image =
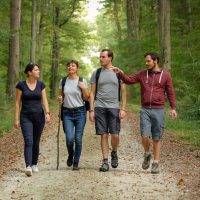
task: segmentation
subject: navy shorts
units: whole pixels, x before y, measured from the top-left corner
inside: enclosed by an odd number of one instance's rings
[[[96,134],[99,135],[107,133],[108,134],[119,134],[120,130],[120,126],[119,111],[120,111],[119,109],[109,108],[95,107],[95,122]]]
[[[147,136],[152,137],[153,140],[160,140],[163,134],[164,130],[164,110],[162,109],[150,109],[142,108],[140,112],[140,123],[141,135],[143,136]]]

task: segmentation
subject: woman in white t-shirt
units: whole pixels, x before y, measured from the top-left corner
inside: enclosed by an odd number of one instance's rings
[[[61,103],[63,103],[62,115],[63,125],[64,130],[66,137],[66,144],[68,152],[67,166],[73,166],[73,170],[79,170],[78,166],[81,154],[82,148],[82,138],[86,121],[86,112],[85,103],[89,98],[89,93],[87,89],[87,84],[86,80],[78,76],[78,70],[79,66],[78,62],[74,60],[70,60],[67,64],[67,76],[62,79],[60,83],[60,94],[58,98]]]

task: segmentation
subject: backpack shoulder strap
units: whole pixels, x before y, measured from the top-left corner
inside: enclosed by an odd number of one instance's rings
[[[80,77],[79,75],[79,82],[82,82],[83,81],[83,77]]]
[[[67,77],[66,75],[65,77],[63,77],[61,82],[62,90],[62,94],[64,98],[64,88]]]
[[[83,77],[80,77],[79,75],[79,82],[83,82]],[[82,89],[80,87],[81,93],[81,94],[83,101],[84,101]]]
[[[121,91],[121,81],[118,75],[119,74],[116,74],[118,81],[118,99],[120,103],[120,99],[121,93],[120,95]]]
[[[95,95],[95,99],[96,101],[96,97],[98,86],[98,82],[99,78],[102,68],[101,67],[97,69],[96,74],[96,88]]]

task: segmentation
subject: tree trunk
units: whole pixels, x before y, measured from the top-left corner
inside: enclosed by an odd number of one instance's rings
[[[32,19],[31,34],[31,52],[30,61],[33,63],[35,63],[35,57],[36,41],[36,4],[35,0],[32,0]]]
[[[158,13],[159,31],[159,37],[160,55],[160,63],[163,63],[163,67],[168,70],[170,70],[171,58],[171,45],[170,26],[170,0],[158,0]]]
[[[170,26],[170,0],[166,0],[164,18],[165,18],[164,27],[164,68],[168,70],[172,69],[171,68],[171,43]]]
[[[128,37],[128,56],[131,57],[132,55],[132,49],[131,51],[132,47],[131,49],[133,38],[133,30],[134,26],[133,21],[133,13],[132,0],[126,0],[126,9],[127,21]]]
[[[192,11],[191,0],[188,0],[188,6],[189,20],[189,31],[192,31],[193,27],[192,16]]]
[[[44,20],[44,10],[42,5],[41,7],[40,17],[39,28],[38,43],[38,50],[39,58],[38,63],[40,67],[40,78],[42,81],[43,77],[43,71],[42,67],[43,59],[42,61],[43,53],[43,36]]]
[[[122,39],[122,34],[121,27],[118,14],[118,7],[117,0],[114,0],[114,17],[117,29],[118,40],[121,41]]]
[[[18,81],[19,73],[19,50],[20,52],[19,45],[19,31],[20,27],[21,7],[21,0],[14,0],[16,1],[10,0],[10,29],[11,33],[9,41],[9,58],[8,75],[7,92],[9,97],[14,97],[14,90],[17,79]]]
[[[139,23],[139,0],[134,0],[134,13],[133,11],[134,15],[134,23],[135,37],[138,42],[140,40],[140,36]]]
[[[59,61],[59,36],[58,31],[59,19],[60,9],[59,7],[55,7],[55,9],[54,24],[53,22],[55,29],[54,27],[53,39],[52,56],[52,63],[51,72],[50,89],[50,97],[53,98],[54,98],[56,94],[57,78],[57,73]]]
[[[50,87],[50,97],[53,98],[54,98],[56,94],[57,82],[57,74],[59,62],[59,51],[60,53],[59,44],[59,29],[67,23],[71,18],[76,8],[77,2],[77,0],[73,0],[71,7],[72,7],[70,11],[68,16],[66,16],[64,20],[60,22],[60,7],[58,6],[55,7],[55,10],[53,22],[54,27],[53,36],[52,53],[52,65],[51,70]]]

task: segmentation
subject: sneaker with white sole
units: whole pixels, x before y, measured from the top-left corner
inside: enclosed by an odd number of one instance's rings
[[[157,162],[153,162],[152,164],[151,173],[154,174],[158,174],[159,172],[159,163]]]
[[[32,165],[32,172],[39,172],[39,170],[37,166],[38,165]]]
[[[32,176],[32,168],[29,166],[27,166],[25,172],[26,175],[28,176]]]
[[[144,160],[142,164],[142,168],[145,170],[149,168],[150,164],[151,157],[151,153],[147,152],[145,152],[144,155]]]

